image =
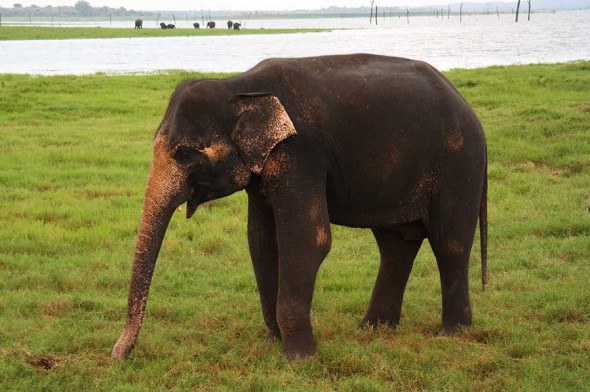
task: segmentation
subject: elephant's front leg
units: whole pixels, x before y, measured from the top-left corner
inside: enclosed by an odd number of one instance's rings
[[[254,194],[249,194],[248,207],[248,236],[249,246],[252,262],[260,296],[264,321],[269,329],[269,337],[280,339],[281,337],[277,321],[276,312],[278,289],[278,258],[274,218],[272,208],[268,202],[262,196]]]
[[[273,203],[279,255],[279,284],[277,308],[277,319],[283,341],[284,355],[290,360],[303,358],[315,355],[316,345],[310,321],[310,311],[317,271],[330,248],[330,228],[325,196],[320,190],[314,191],[312,185],[306,184],[294,189],[305,189],[305,193],[287,194],[273,198]]]

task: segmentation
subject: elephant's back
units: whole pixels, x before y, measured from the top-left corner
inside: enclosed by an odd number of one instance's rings
[[[399,211],[400,206],[416,205],[412,209],[417,212],[424,207],[418,199],[421,184],[432,172],[434,163],[449,159],[463,162],[464,166],[481,167],[485,159],[485,142],[481,126],[470,107],[445,77],[428,64],[412,60],[382,56],[361,54],[295,59],[276,59],[263,62],[251,71],[265,75],[266,88],[277,95],[292,118],[300,137],[324,146],[328,176],[328,196],[335,223],[362,226],[365,218],[369,221],[374,212],[358,206],[379,206],[379,211],[390,211],[384,216],[394,220],[410,218]],[[352,220],[350,212],[357,209],[359,214]],[[347,219],[339,219],[345,212]]]

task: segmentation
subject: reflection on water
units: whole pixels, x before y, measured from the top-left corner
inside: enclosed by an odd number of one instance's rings
[[[464,68],[521,63],[559,62],[590,58],[590,14],[587,10],[552,14],[535,14],[532,21],[514,23],[512,15],[500,15],[500,20],[494,15],[464,17],[463,23],[459,23],[458,18],[444,19],[429,17],[413,17],[408,25],[404,18],[381,18],[377,28],[365,19],[354,18],[314,19],[251,20],[244,22],[249,28],[294,27],[362,27],[367,29],[337,30],[333,32],[277,35],[247,35],[237,36],[146,38],[40,41],[0,41],[0,73],[62,74],[84,74],[97,72],[118,73],[142,73],[168,69],[177,69],[201,71],[244,71],[267,57],[293,57],[364,52],[413,58],[426,61],[441,69]],[[132,22],[112,22],[128,24]]]

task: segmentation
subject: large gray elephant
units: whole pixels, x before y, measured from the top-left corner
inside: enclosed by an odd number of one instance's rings
[[[141,19],[136,19],[135,22],[135,29],[142,29],[143,20]]]
[[[111,354],[116,359],[123,359],[133,347],[140,332],[155,264],[170,218],[178,206],[186,202],[186,218],[190,218],[200,204],[246,189],[248,196],[248,241],[262,306],[262,314],[270,335],[282,340],[285,357],[292,359],[315,355],[316,345],[309,320],[316,273],[331,246],[330,223],[372,229],[380,251],[381,265],[369,305],[361,325],[397,325],[400,319],[403,295],[415,256],[427,237],[438,263],[442,290],[442,331],[449,334],[473,322],[468,287],[468,266],[478,218],[480,222],[482,259],[482,281],[486,281],[487,235],[487,156],[484,132],[472,109],[444,76],[425,63],[405,59],[363,54],[352,55],[268,60],[235,77],[224,80],[190,80],[179,85],[172,96],[154,140],[153,154],[135,251],[125,326]]]

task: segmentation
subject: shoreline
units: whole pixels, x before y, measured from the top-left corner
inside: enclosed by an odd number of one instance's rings
[[[28,73],[0,72],[0,76],[13,76],[37,78],[66,77],[100,77],[104,76],[111,77],[128,77],[135,76],[139,77],[146,76],[170,76],[184,74],[215,75],[220,78],[234,76],[247,70],[225,71],[206,71],[195,69],[163,69],[144,72],[139,71],[137,72],[133,71],[107,72],[100,71],[88,73],[75,74],[71,73]],[[436,68],[443,73],[459,71],[472,71],[490,69],[502,69],[512,67],[547,66],[573,65],[586,63],[590,63],[590,59],[580,59],[558,62],[545,62],[503,64],[499,64],[476,67],[468,68],[470,67]]]
[[[288,28],[282,29],[268,28],[232,30],[226,28],[206,29],[183,28],[167,29],[149,28],[141,29],[114,27],[62,27],[40,26],[0,26],[0,42],[42,40],[63,40],[86,39],[144,38],[193,37],[205,37],[228,36],[286,34],[331,32],[336,29],[328,28]]]

